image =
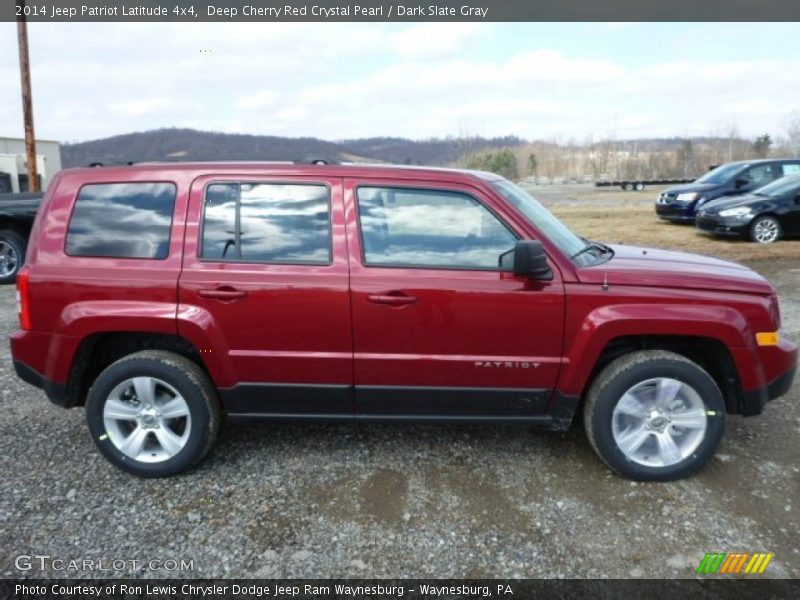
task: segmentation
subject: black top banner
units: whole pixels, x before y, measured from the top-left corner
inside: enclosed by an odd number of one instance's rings
[[[0,5],[0,21],[13,21],[23,17],[32,22],[246,22],[333,21],[444,22],[467,21],[503,22],[606,21],[641,21],[780,22],[800,20],[800,2],[783,0],[718,0],[714,1],[680,0],[440,0],[354,0],[108,0],[1,0]]]

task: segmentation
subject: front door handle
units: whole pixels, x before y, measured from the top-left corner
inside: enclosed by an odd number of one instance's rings
[[[246,297],[247,292],[228,286],[218,286],[220,287],[209,289],[198,289],[197,293],[200,297],[204,298],[230,302],[236,300]]]
[[[418,300],[416,297],[408,295],[402,292],[390,292],[382,294],[371,294],[367,295],[367,300],[372,303],[393,306],[404,306],[416,303]]]

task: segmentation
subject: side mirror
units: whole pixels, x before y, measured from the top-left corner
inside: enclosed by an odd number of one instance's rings
[[[746,186],[750,184],[750,180],[745,178],[739,178],[735,180],[735,186],[738,190],[739,189]]]
[[[553,280],[554,274],[547,261],[547,257],[540,241],[522,240],[516,242],[514,250],[514,267],[513,271],[515,275],[523,275],[535,280],[548,281]]]

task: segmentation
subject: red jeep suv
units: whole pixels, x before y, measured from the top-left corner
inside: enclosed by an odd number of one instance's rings
[[[739,264],[683,253],[603,244],[579,238],[519,187],[490,173],[404,167],[274,163],[186,163],[76,169],[60,172],[48,190],[32,230],[26,265],[18,277],[20,329],[10,336],[16,373],[62,407],[85,405],[89,429],[98,448],[114,465],[141,476],[168,476],[197,464],[212,446],[222,418],[522,423],[566,430],[580,408],[591,445],[612,470],[637,480],[673,480],[693,473],[716,451],[728,414],[758,415],[766,403],[791,389],[798,348],[781,336],[777,293],[765,279]]]

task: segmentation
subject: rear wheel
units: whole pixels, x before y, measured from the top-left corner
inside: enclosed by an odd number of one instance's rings
[[[584,425],[590,442],[596,452],[611,469],[626,477],[637,480],[666,481],[687,477],[701,468],[714,453],[724,433],[725,417],[725,403],[720,390],[710,375],[696,364],[680,355],[664,351],[642,351],[626,355],[613,362],[602,371],[591,386],[584,409]]]
[[[142,351],[122,358],[107,368],[98,376],[88,394],[86,409],[89,428],[95,443],[106,458],[117,467],[142,477],[158,477],[172,475],[191,468],[205,456],[213,444],[220,426],[220,413],[216,393],[206,374],[194,363],[185,357],[167,351]]]
[[[26,241],[23,237],[16,232],[11,230],[0,230],[0,284],[7,284],[14,283],[20,268],[24,263],[25,254],[27,246]]]
[[[750,236],[752,241],[765,244],[777,241],[782,237],[782,229],[778,220],[772,216],[763,216],[754,220],[750,228]]]

